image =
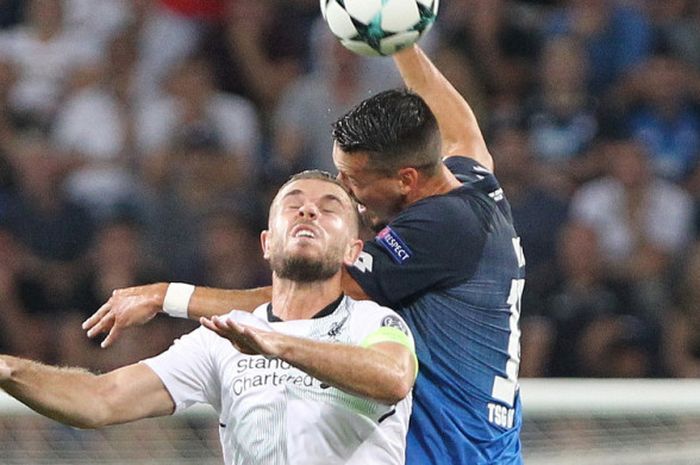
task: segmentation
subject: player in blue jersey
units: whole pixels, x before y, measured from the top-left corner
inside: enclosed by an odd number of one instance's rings
[[[524,259],[506,200],[492,172],[493,163],[475,117],[468,104],[416,45],[396,54],[395,60],[409,91],[387,91],[364,101],[335,123],[333,156],[341,180],[365,207],[379,230],[374,240],[367,242],[358,261],[346,271],[344,291],[354,297],[368,296],[397,310],[411,327],[421,368],[414,390],[414,408],[408,437],[407,464],[437,464],[522,464],[520,445],[521,411],[518,382],[520,298],[524,283]],[[249,309],[269,298],[268,290],[228,291],[197,287],[182,293],[182,287],[162,283],[118,291],[85,325],[91,335],[110,330],[106,343],[110,344],[124,327],[149,320],[164,306],[169,313],[197,318],[238,308]]]

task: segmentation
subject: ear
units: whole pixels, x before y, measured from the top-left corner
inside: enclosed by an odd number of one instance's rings
[[[347,266],[351,266],[354,264],[363,248],[363,240],[356,239],[351,242],[346,251],[343,262]]]
[[[260,235],[261,249],[262,247],[263,255],[264,259],[268,260],[269,258],[269,248],[270,232],[267,230],[263,230]]]
[[[418,181],[420,176],[418,170],[412,167],[405,167],[398,170],[399,187],[401,194],[405,195],[417,188]]]

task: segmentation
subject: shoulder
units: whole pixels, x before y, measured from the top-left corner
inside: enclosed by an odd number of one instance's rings
[[[370,300],[356,300],[346,296],[349,312],[354,320],[363,322],[370,326],[400,326],[403,331],[407,327],[402,317],[397,312],[390,308],[379,304]],[[399,322],[398,324],[394,322]]]
[[[450,156],[444,158],[443,161],[444,165],[457,177],[464,182],[466,180],[479,179],[479,177],[489,176],[493,176],[493,173],[474,159],[466,156]],[[468,179],[460,179],[462,178],[470,178]]]
[[[348,311],[352,314],[360,316],[372,316],[381,313],[396,313],[391,309],[376,302],[371,300],[357,300],[347,296],[346,297]]]
[[[454,232],[467,233],[480,230],[477,225],[485,226],[497,208],[494,200],[489,194],[469,184],[463,185],[445,194],[427,197],[416,202],[400,213],[388,226],[393,229],[408,227],[415,230],[421,230],[433,237],[440,237],[439,234],[447,234]]]

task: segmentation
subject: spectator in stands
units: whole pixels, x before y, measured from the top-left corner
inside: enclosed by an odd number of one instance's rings
[[[212,287],[221,287],[237,289],[253,288],[269,284],[269,277],[265,271],[265,263],[257,252],[259,237],[257,225],[261,222],[259,218],[252,218],[249,212],[236,211],[229,208],[213,212],[205,216],[202,222],[202,228],[197,253],[201,266],[199,274],[204,285]]]
[[[605,263],[605,276],[630,286],[636,314],[641,317],[660,319],[666,310],[668,296],[665,284],[673,260],[688,246],[692,228],[692,201],[689,195],[678,186],[655,175],[650,167],[649,156],[641,143],[632,139],[608,141],[606,148],[608,173],[605,177],[585,183],[574,195],[570,210],[571,218],[592,228],[598,236]]]
[[[18,200],[5,218],[6,223],[26,250],[29,269],[47,290],[52,307],[62,309],[73,291],[77,274],[81,268],[85,255],[93,237],[94,223],[92,218],[86,210],[68,199],[63,189],[63,165],[47,138],[38,135],[24,136],[21,147],[12,159],[16,171],[20,193]]]
[[[140,52],[134,78],[138,96],[141,101],[150,101],[160,98],[163,88],[163,83],[173,68],[184,59],[196,52],[205,33],[211,26],[223,16],[225,0],[157,0],[143,2],[136,13],[140,18],[141,25],[139,38]]]
[[[26,8],[26,18],[24,22],[9,30],[0,33],[0,53],[14,64],[17,74],[17,79],[10,96],[10,103],[14,111],[21,114],[33,124],[45,127],[49,126],[63,95],[66,80],[75,67],[95,58],[99,51],[95,44],[81,40],[73,31],[65,28],[63,21],[63,2],[55,0],[28,0]]]
[[[164,171],[156,183],[152,183],[153,195],[149,210],[147,227],[150,244],[155,257],[160,259],[164,269],[171,270],[176,280],[189,280],[201,277],[200,243],[204,220],[210,212],[226,208],[238,209],[254,216],[265,210],[260,207],[256,191],[248,189],[242,177],[252,177],[250,172],[240,169],[215,130],[209,127],[189,127],[173,140],[170,150],[164,156]]]
[[[624,77],[613,98],[617,104],[616,112],[622,115],[621,125],[623,130],[639,140],[648,150],[653,168],[658,175],[677,182],[684,181],[697,164],[700,156],[700,75],[682,61],[669,55],[656,54]]]
[[[325,169],[331,172],[335,171],[330,154],[332,143],[328,129],[333,122],[358,102],[372,93],[392,86],[393,75],[399,83],[399,75],[390,67],[391,61],[372,62],[370,58],[363,58],[347,50],[333,37],[325,24],[319,22],[315,24],[312,43],[316,42],[313,51],[314,67],[309,74],[304,75],[291,84],[283,94],[274,117],[274,134],[272,158],[269,168],[277,181],[284,179],[293,172],[309,168]],[[382,69],[386,73],[379,78],[377,69]]]
[[[560,189],[556,190],[557,181],[551,179],[529,148],[527,141],[528,135],[524,130],[517,128],[502,128],[493,135],[491,144],[499,181],[510,202],[513,217],[527,261],[528,277],[525,301],[529,298],[541,298],[553,281],[555,271],[551,265],[554,261],[556,253],[556,238],[567,217],[567,199]]]
[[[83,336],[79,323],[86,317],[110,295],[113,289],[123,286],[149,282],[165,275],[150,261],[144,250],[143,229],[127,212],[102,223],[97,230],[85,264],[78,276],[74,292],[70,301],[68,310],[58,325],[60,329],[57,345],[57,360],[64,366],[81,366],[103,372],[152,356],[166,349],[174,338],[194,328],[193,324],[173,323],[164,318],[155,321],[153,327],[146,331],[129,335],[132,341],[112,353],[100,350],[98,345]]]
[[[602,345],[585,346],[584,335],[588,326],[597,320],[622,314],[624,310],[623,304],[615,287],[605,274],[604,257],[596,230],[582,223],[569,222],[557,236],[557,259],[554,263],[557,275],[555,283],[557,289],[545,302],[543,315],[550,327],[550,340],[545,339],[537,341],[537,345],[546,345],[539,351],[545,351],[548,347],[550,358],[545,358],[542,371],[549,376],[588,376],[599,375],[597,363],[601,357],[600,352],[592,353],[592,349],[600,350]],[[596,340],[608,341],[608,334],[596,334]]]
[[[587,75],[581,76],[587,83],[590,91],[597,95],[603,95],[614,82],[624,73],[647,58],[651,50],[653,35],[649,19],[638,3],[613,0],[564,0],[543,28],[546,37],[565,35],[576,38],[583,43],[589,57],[590,68]]]
[[[454,0],[441,5],[442,11],[437,26],[448,44],[461,52],[474,66],[477,74],[493,98],[493,103],[497,109],[503,105],[517,106],[520,100],[531,85],[534,71],[532,64],[536,59],[539,47],[539,35],[536,30],[537,22],[528,21],[537,11],[520,2],[512,2],[505,0],[480,1],[476,0]]]
[[[602,316],[592,321],[584,330],[580,342],[580,356],[586,368],[584,376],[593,377],[624,378],[642,378],[660,376],[663,372],[659,364],[659,326],[641,318],[629,314],[623,315]]]
[[[0,223],[0,297],[0,346],[3,351],[17,355],[34,357],[46,361],[54,361],[56,335],[53,330],[55,321],[49,317],[56,310],[55,303],[49,299],[48,292],[30,264],[30,257],[7,225]]]
[[[310,7],[299,1],[266,2],[257,0],[238,0],[226,2],[223,20],[204,39],[200,49],[212,62],[218,86],[223,91],[243,96],[254,102],[264,117],[270,116],[282,93],[304,70],[307,65],[309,46],[309,30],[313,20],[318,16],[318,2],[314,1]]]
[[[215,86],[210,65],[204,57],[192,57],[183,61],[170,73],[166,96],[140,108],[137,120],[137,143],[145,159],[146,176],[158,176],[166,171],[167,153],[173,141],[188,133],[210,133],[217,140],[224,155],[222,161],[227,160],[232,177],[230,181],[242,186],[255,179],[260,138],[259,124],[256,110],[250,101],[242,97],[221,92]]]
[[[65,28],[72,31],[83,40],[96,45],[100,50],[104,50],[117,34],[129,24],[135,20],[135,2],[131,0],[62,0],[64,5],[64,20]]]
[[[138,176],[139,158],[136,152],[134,110],[139,106],[135,100],[132,75],[138,51],[132,28],[127,28],[116,36],[109,44],[103,61],[78,68],[73,76],[71,88],[52,125],[52,138],[61,154],[72,167],[66,181],[69,194],[75,201],[87,207],[99,219],[107,218],[126,205],[134,209],[142,209],[143,187]]]
[[[585,76],[589,67],[588,56],[578,40],[568,36],[560,36],[548,40],[543,46],[540,58],[538,86],[531,97],[526,103],[525,122],[529,135],[529,141],[535,157],[549,167],[548,176],[561,179],[571,185],[561,187],[570,193],[572,186],[589,179],[599,173],[601,162],[594,156],[595,152],[590,150],[598,133],[597,104],[586,88]]]

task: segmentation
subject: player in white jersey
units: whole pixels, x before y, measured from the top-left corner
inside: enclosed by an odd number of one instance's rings
[[[418,369],[412,339],[405,323],[395,312],[368,301],[356,301],[342,295],[341,266],[354,262],[362,247],[356,205],[338,181],[317,172],[304,172],[283,186],[271,205],[269,229],[261,234],[262,249],[273,270],[272,300],[251,314],[233,311],[226,316],[200,320],[204,326],[181,338],[162,355],[98,376],[79,369],[57,368],[10,356],[0,356],[0,387],[41,414],[74,426],[90,428],[170,414],[197,402],[211,404],[219,414],[221,440],[226,464],[404,464],[405,440],[411,406],[410,392]]]

